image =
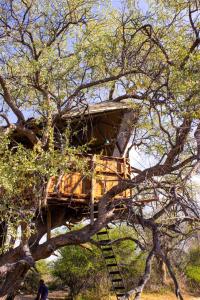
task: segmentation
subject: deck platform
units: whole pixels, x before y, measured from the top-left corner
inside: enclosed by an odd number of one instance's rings
[[[48,204],[56,204],[81,205],[90,205],[92,201],[92,203],[97,203],[101,197],[121,180],[126,180],[130,178],[130,166],[128,158],[121,158],[104,156],[88,155],[86,158],[90,167],[90,174],[86,176],[78,172],[73,172],[68,174],[64,174],[61,178],[52,177],[51,181],[49,185],[48,194]],[[113,200],[118,199],[124,199],[130,197],[131,193],[131,190],[127,190],[122,193],[116,196]]]

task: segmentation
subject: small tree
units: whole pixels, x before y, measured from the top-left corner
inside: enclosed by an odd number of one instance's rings
[[[91,247],[88,249],[78,246],[70,246],[62,248],[59,252],[60,257],[52,263],[52,274],[61,281],[62,285],[66,286],[70,288],[70,293],[69,297],[73,299],[78,295],[86,291],[87,290],[94,289],[96,293],[96,299],[98,299],[98,293],[100,290],[101,282],[105,279],[106,275],[104,266],[100,251],[97,250],[96,247]],[[107,293],[106,289],[104,292]],[[100,300],[102,295],[100,295]]]
[[[185,268],[185,273],[187,277],[188,281],[190,287],[193,292],[195,291],[199,292],[200,288],[200,248],[199,247],[195,248],[191,248],[187,256],[187,264]]]
[[[44,260],[42,260],[36,263],[36,268],[28,271],[23,284],[20,290],[23,290],[24,293],[28,293],[29,294],[31,293],[35,295],[38,289],[40,279],[44,279],[45,281],[45,282],[50,280],[50,269],[48,263]]]

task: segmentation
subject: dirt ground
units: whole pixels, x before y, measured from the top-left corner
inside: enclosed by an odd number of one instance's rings
[[[52,300],[62,300],[66,299],[67,293],[62,291],[57,291],[49,293],[49,298],[47,299]],[[36,297],[36,293],[35,295],[19,296],[18,296],[14,299],[19,300],[34,300]]]
[[[142,296],[141,300],[177,300],[177,299],[173,293],[162,294],[152,293],[146,293]],[[65,293],[61,292],[53,292],[49,294],[49,300],[64,300],[66,295]],[[36,297],[29,295],[27,296],[20,296],[16,297],[16,300],[32,300]],[[196,297],[184,294],[184,300],[200,300],[200,297]],[[114,298],[113,296],[112,300],[116,300],[115,296]]]
[[[176,296],[172,293],[162,294],[160,295],[156,293],[157,294],[151,293],[147,294],[144,294],[141,299],[142,300],[177,300]],[[185,300],[200,300],[200,297],[196,297],[188,295],[184,295],[183,293],[184,299]]]

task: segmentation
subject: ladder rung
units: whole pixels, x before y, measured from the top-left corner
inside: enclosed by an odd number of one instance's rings
[[[105,247],[107,248],[103,248],[100,250],[105,251],[112,251],[113,250],[112,247]]]
[[[107,267],[113,267],[118,265],[115,263],[110,263],[112,264],[107,264]]]
[[[123,282],[122,278],[117,278],[115,279],[111,279],[111,280],[113,283],[118,282]]]
[[[109,239],[102,239],[104,240],[99,240],[99,243],[101,247],[102,253],[106,251],[112,251],[104,254],[112,254],[110,255],[104,256],[105,261],[106,260],[113,259],[115,260],[115,262],[106,264],[107,267],[112,269],[112,267],[115,267],[113,271],[109,271],[110,278],[113,284],[113,292],[114,290],[118,299],[121,297],[125,296],[126,294],[125,292],[126,290],[123,284],[123,279],[119,277],[121,277],[120,269],[116,270],[117,267],[118,269],[118,265],[116,261],[116,258],[113,252],[112,246],[107,245],[112,241]],[[97,233],[97,236],[103,236],[107,235],[109,238],[108,230],[110,229],[108,225],[107,225],[104,230]],[[118,278],[113,278],[114,277],[118,277]],[[117,275],[119,276],[114,276]],[[115,284],[116,282],[116,286]],[[121,282],[121,286],[120,284]],[[121,294],[120,292],[121,290]]]
[[[109,239],[105,239],[107,240],[103,240],[99,241],[100,246],[101,245],[105,245],[110,242],[112,241]]]
[[[98,232],[97,235],[106,235],[107,233],[107,231],[100,231],[102,232]]]
[[[110,271],[109,274],[112,275],[116,274],[120,274],[120,272],[118,271]]]
[[[107,256],[104,256],[104,259],[111,259],[115,258],[115,255],[111,255]]]

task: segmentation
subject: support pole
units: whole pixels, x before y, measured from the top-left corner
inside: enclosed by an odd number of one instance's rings
[[[125,156],[123,159],[124,174],[124,178],[126,181],[127,177],[127,159]],[[126,198],[127,196],[127,190],[125,190],[124,195]]]
[[[48,241],[51,237],[51,211],[48,205],[47,210],[47,239]]]
[[[91,161],[92,178],[91,181],[91,188],[90,205],[90,222],[92,226],[94,223],[94,206],[95,190],[95,180],[96,182],[95,175],[96,159],[96,155],[94,154]]]

